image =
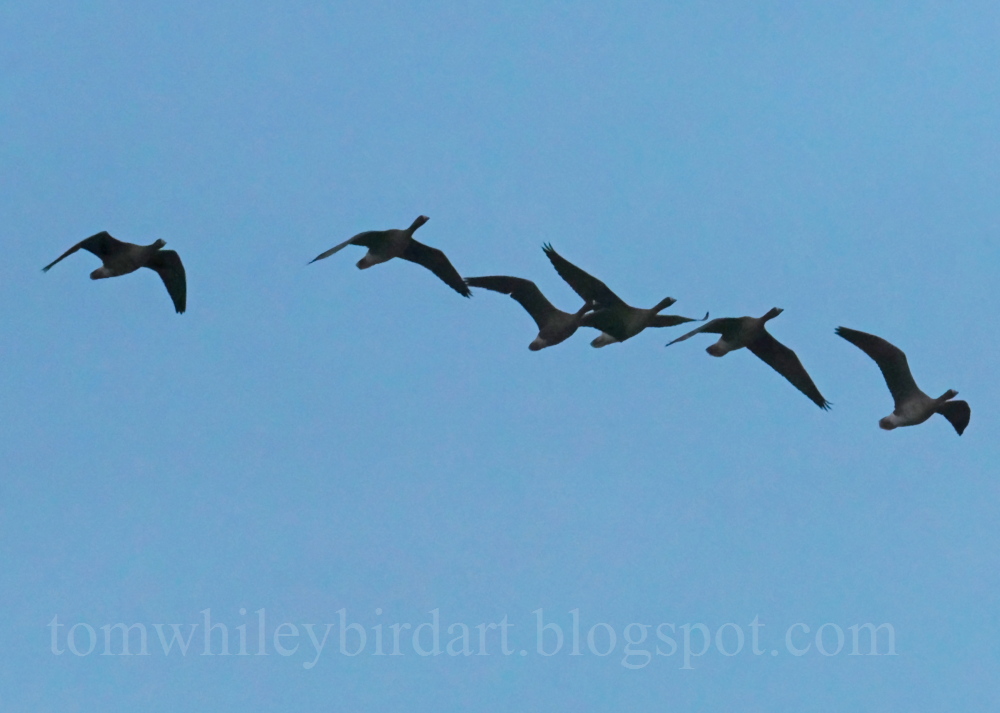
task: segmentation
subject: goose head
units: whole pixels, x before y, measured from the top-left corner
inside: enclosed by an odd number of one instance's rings
[[[958,392],[952,389],[950,389],[937,399],[936,400],[938,405],[942,404],[948,401],[958,395]]]
[[[111,271],[107,267],[103,266],[90,273],[90,279],[97,280],[112,277]]]
[[[529,345],[529,350],[534,351],[538,351],[548,346],[548,343],[540,337],[536,337]]]
[[[419,215],[414,221],[408,229],[407,232],[411,235],[419,228],[429,220],[429,217],[423,215]]]
[[[767,312],[761,319],[762,322],[766,322],[778,316],[783,312],[783,308],[774,307]]]
[[[153,243],[153,247],[158,250],[162,248],[166,245],[166,241],[162,239],[158,239]]]
[[[652,310],[653,313],[656,314],[675,303],[677,300],[671,297],[666,297],[655,305]]]

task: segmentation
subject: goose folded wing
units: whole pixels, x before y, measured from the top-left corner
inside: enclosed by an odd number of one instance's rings
[[[482,288],[509,295],[521,305],[533,319],[540,329],[547,323],[551,316],[558,311],[544,296],[535,283],[526,279],[507,276],[484,276],[468,278],[464,281],[470,286]]]
[[[436,248],[432,248],[415,240],[411,239],[401,257],[406,260],[419,264],[430,270],[443,281],[463,296],[470,297],[471,293],[464,280],[450,262],[444,253]]]
[[[557,253],[551,245],[547,244],[543,246],[543,250],[557,272],[581,298],[594,303],[597,308],[603,307],[626,306],[623,301],[601,281],[570,262]]]
[[[830,404],[821,394],[794,351],[779,342],[765,331],[761,336],[746,346],[749,350],[780,374],[822,409],[830,409]]]
[[[913,378],[904,352],[887,341],[875,335],[839,326],[835,333],[859,348],[875,361],[880,369],[897,406],[911,396],[920,392]]]
[[[186,274],[179,255],[174,250],[161,250],[156,252],[145,266],[157,272],[171,297],[177,313],[184,313],[186,309]]]

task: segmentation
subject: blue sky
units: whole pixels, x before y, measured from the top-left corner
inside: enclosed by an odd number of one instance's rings
[[[632,3],[626,7],[576,3],[173,3],[102,3],[7,4],[0,8],[0,205],[7,249],[0,271],[4,335],[0,380],[6,424],[0,436],[0,705],[6,711],[615,710],[653,706],[705,711],[984,710],[997,707],[998,485],[995,276],[1000,265],[999,11],[993,3]],[[738,316],[785,308],[769,329],[799,355],[834,410],[824,413],[748,352],[708,358],[709,336],[663,349],[682,329],[647,331],[626,344],[592,350],[589,332],[541,353],[528,352],[535,325],[511,299],[483,291],[464,301],[420,267],[396,261],[361,273],[356,247],[306,268],[311,257],[361,230],[406,226],[420,213],[431,217],[417,237],[445,251],[463,275],[511,274],[534,279],[558,307],[579,306],[539,249],[546,241],[637,306],[675,296],[674,314]],[[838,324],[878,333],[907,351],[917,382],[934,395],[954,387],[974,410],[963,438],[938,416],[919,428],[879,431],[892,402],[873,362],[832,333]],[[189,312],[179,317],[152,273],[91,283],[96,257],[81,252],[44,275],[39,269],[80,239],[103,229],[131,243],[165,239],[187,265]],[[474,627],[507,619],[513,654],[419,656],[405,628],[401,657],[374,655],[374,627],[428,622],[437,610],[443,649],[452,623]],[[234,654],[242,625],[255,652],[259,610],[264,609],[267,656],[203,656],[204,612],[226,627]],[[898,656],[851,656],[851,625],[891,623]],[[149,656],[103,655],[102,625],[145,625]],[[684,669],[682,626],[701,650],[699,623],[733,650],[739,624],[745,648],[728,657],[714,643]],[[537,653],[536,610],[567,633],[564,649],[550,658]],[[367,648],[354,658],[339,653],[339,611],[366,630]],[[648,665],[622,666],[625,629],[645,623]],[[188,654],[164,654],[154,625],[194,633]],[[678,652],[654,654],[657,624],[673,624]],[[845,650],[824,657],[811,636],[826,623],[825,651],[845,632]],[[570,657],[571,610],[579,610],[583,655]],[[304,627],[331,634],[318,659]],[[92,655],[65,650],[72,625],[78,650],[97,637]],[[764,654],[750,651],[755,617]]]

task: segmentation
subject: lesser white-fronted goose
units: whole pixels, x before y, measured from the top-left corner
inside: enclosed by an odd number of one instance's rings
[[[889,342],[875,335],[839,326],[834,332],[856,346],[874,360],[879,367],[894,400],[894,410],[892,414],[879,420],[879,426],[884,430],[892,430],[898,427],[911,426],[925,422],[935,413],[940,413],[949,421],[960,436],[970,422],[971,412],[969,404],[963,400],[952,400],[958,392],[950,389],[938,398],[931,398],[917,386],[913,378],[904,352]]]
[[[822,395],[801,363],[794,351],[783,345],[767,332],[765,326],[766,322],[780,314],[783,310],[779,308],[772,308],[764,316],[757,318],[747,316],[739,318],[716,318],[667,344],[667,346],[683,341],[699,333],[712,333],[722,335],[717,342],[706,349],[707,353],[713,356],[721,357],[730,352],[745,347],[780,374],[822,409],[827,410],[831,405]]]
[[[598,329],[603,333],[591,342],[591,346],[599,348],[615,342],[622,342],[636,335],[648,327],[668,327],[698,320],[675,315],[663,315],[657,314],[677,301],[671,297],[665,298],[650,309],[637,308],[627,304],[612,291],[604,283],[562,257],[547,243],[543,250],[558,273],[580,297],[594,305],[594,310],[584,315],[580,325]]]
[[[554,307],[543,294],[534,282],[526,279],[507,276],[484,276],[465,279],[468,285],[506,294],[510,296],[522,306],[534,320],[539,329],[538,335],[529,345],[529,350],[536,351],[561,343],[574,334],[581,325],[581,321],[592,306],[588,301],[575,313],[568,313]]]
[[[151,269],[158,273],[172,300],[178,314],[186,311],[186,277],[184,268],[179,256],[175,251],[160,249],[166,244],[164,240],[158,238],[152,245],[142,246],[117,240],[106,231],[102,231],[85,239],[68,250],[53,262],[43,268],[45,273],[61,260],[81,249],[87,250],[102,260],[103,266],[93,271],[89,276],[94,280],[119,276],[133,272],[142,267]]]
[[[413,239],[413,233],[430,219],[422,215],[416,218],[409,228],[362,232],[324,252],[313,259],[310,263],[329,257],[349,245],[358,245],[368,248],[366,255],[357,263],[357,267],[362,270],[398,257],[419,264],[430,270],[449,286],[465,297],[471,297],[471,292],[460,275],[442,251],[423,244]]]

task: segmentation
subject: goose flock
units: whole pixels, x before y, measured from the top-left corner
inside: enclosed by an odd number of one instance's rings
[[[671,327],[700,320],[701,325],[668,343],[667,347],[702,333],[719,335],[719,339],[705,350],[712,356],[720,357],[745,347],[782,376],[820,408],[828,411],[832,404],[824,398],[794,351],[775,339],[766,329],[766,324],[784,311],[775,307],[759,318],[749,316],[708,319],[708,312],[700,319],[660,313],[677,301],[668,296],[650,308],[637,308],[625,302],[600,280],[564,258],[547,243],[542,249],[559,275],[584,302],[574,313],[555,308],[532,280],[502,275],[463,278],[441,250],[419,243],[412,234],[430,219],[420,214],[408,228],[362,232],[318,255],[310,263],[326,258],[353,244],[368,249],[356,266],[363,270],[398,257],[423,266],[463,297],[471,297],[470,286],[505,294],[516,300],[535,321],[539,332],[528,348],[534,352],[567,341],[581,326],[597,329],[600,333],[590,344],[597,348],[628,340],[648,328]],[[954,399],[958,392],[950,389],[937,399],[929,396],[916,385],[904,352],[879,336],[839,326],[834,332],[864,352],[878,365],[894,401],[894,412],[878,421],[883,431],[921,424],[939,412],[961,436],[970,421],[971,409],[966,401]],[[126,275],[146,266],[160,276],[178,314],[186,311],[186,278],[183,264],[177,252],[163,249],[166,241],[158,240],[146,246],[119,241],[104,230],[81,241],[42,269],[45,273],[60,261],[83,248],[101,259],[103,265],[89,275],[94,280]]]

